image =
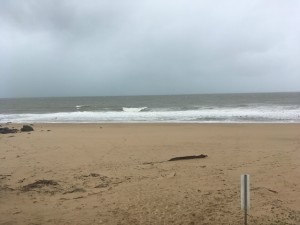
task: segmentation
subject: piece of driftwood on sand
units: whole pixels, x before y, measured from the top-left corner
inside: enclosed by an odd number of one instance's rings
[[[184,156],[179,157],[175,157],[170,159],[166,161],[151,162],[147,162],[143,163],[144,165],[147,164],[152,164],[159,163],[170,162],[174,161],[187,160],[195,159],[206,158],[209,156],[207,155],[202,154],[200,155]]]
[[[194,159],[205,158],[209,156],[202,154],[200,155],[186,156],[179,157],[175,157],[168,160],[169,161],[174,161],[185,160],[189,160]]]

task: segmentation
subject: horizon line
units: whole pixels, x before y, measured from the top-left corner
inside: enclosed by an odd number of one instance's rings
[[[0,99],[11,99],[40,98],[71,98],[90,97],[133,97],[160,96],[171,96],[190,95],[222,95],[241,94],[266,94],[285,93],[300,93],[300,91],[275,91],[265,92],[261,91],[263,92],[219,92],[207,93],[209,92],[203,93],[190,93],[170,94],[143,94],[137,95],[139,94],[127,95],[86,95],[78,96],[80,95],[66,96],[36,96],[16,97],[0,97]]]

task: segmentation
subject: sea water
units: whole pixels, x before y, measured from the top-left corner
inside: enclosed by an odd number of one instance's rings
[[[201,123],[300,123],[300,93],[253,93],[251,94],[215,94],[181,95],[147,96],[81,97],[30,98],[8,99],[0,99],[0,123],[77,123],[132,122],[170,122]]]

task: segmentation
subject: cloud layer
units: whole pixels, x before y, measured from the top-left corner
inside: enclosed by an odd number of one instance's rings
[[[116,95],[161,94],[199,93],[242,92],[295,91],[300,91],[300,66],[298,62],[300,57],[300,2],[295,0],[287,1],[242,1],[238,0],[220,1],[173,0],[119,1],[104,0],[100,1],[27,0],[21,1],[7,0],[0,3],[0,97],[60,96]]]

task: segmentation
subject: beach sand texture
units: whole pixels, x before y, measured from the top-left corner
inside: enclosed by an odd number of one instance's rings
[[[243,224],[243,212],[240,207],[240,175],[246,173],[251,175],[251,207],[248,219],[249,224],[300,224],[300,124],[34,124],[35,131],[12,134],[0,134],[0,225],[39,224],[213,224]],[[168,162],[171,157],[206,154],[208,158]],[[7,126],[20,128],[21,125],[11,124]]]

